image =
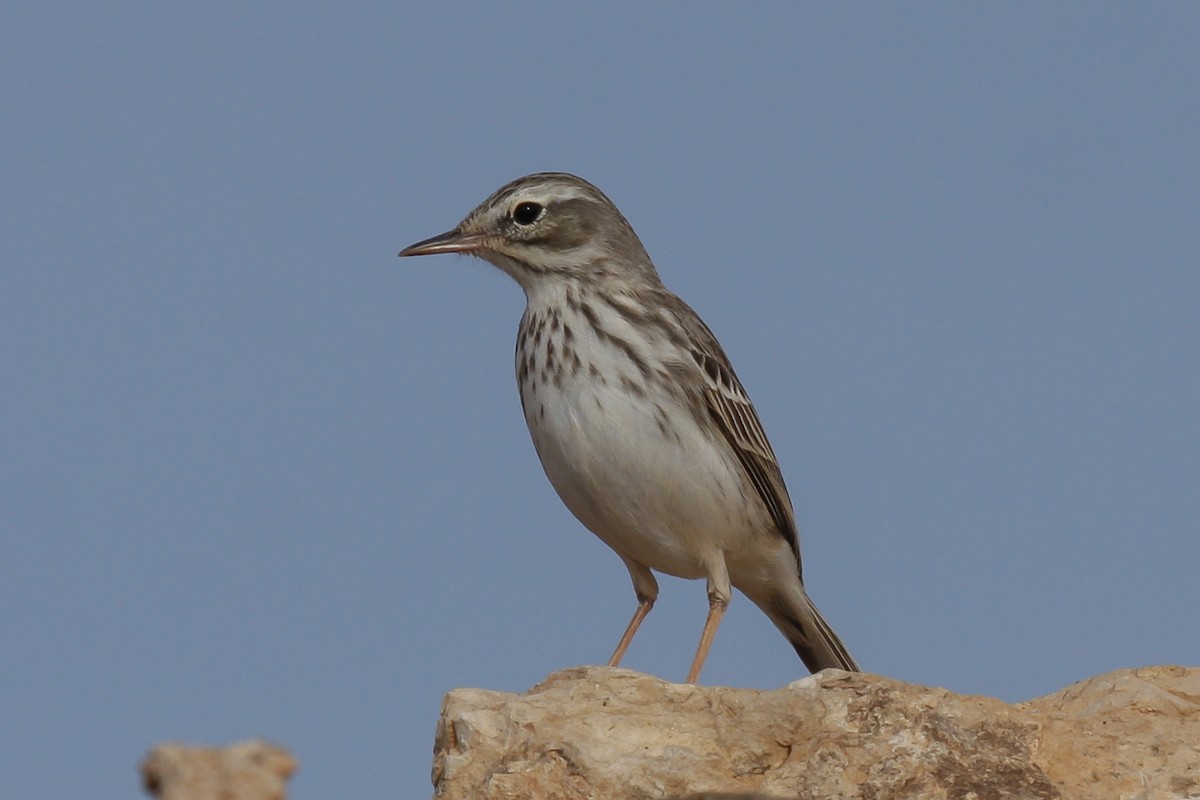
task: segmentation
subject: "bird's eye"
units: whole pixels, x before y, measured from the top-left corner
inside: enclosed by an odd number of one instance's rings
[[[521,202],[512,210],[512,217],[515,222],[520,225],[525,226],[533,224],[541,215],[544,209],[543,205],[533,202]]]

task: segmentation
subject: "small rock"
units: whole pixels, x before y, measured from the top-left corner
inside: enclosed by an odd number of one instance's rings
[[[222,748],[195,747],[171,743],[155,747],[141,765],[143,784],[148,793],[159,800],[286,800],[286,782],[299,766],[292,755],[283,749],[262,741],[249,741]]]

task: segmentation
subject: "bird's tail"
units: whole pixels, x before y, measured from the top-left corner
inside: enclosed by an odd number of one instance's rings
[[[818,610],[800,585],[786,591],[773,594],[766,603],[758,604],[792,645],[808,669],[813,673],[828,668],[834,668],[855,672],[861,671],[859,667],[844,644]]]

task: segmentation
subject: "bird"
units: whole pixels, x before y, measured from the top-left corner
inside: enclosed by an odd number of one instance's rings
[[[811,673],[830,668],[856,672],[860,668],[805,591],[795,514],[777,459],[749,397],[713,332],[685,302],[666,288],[639,237],[614,203],[592,183],[565,172],[542,172],[521,177],[495,191],[452,229],[404,248],[399,257],[455,253],[479,257],[511,276],[525,292],[526,306],[516,334],[515,369],[523,414],[544,471],[563,503],[582,524],[618,554],[628,570],[638,604],[607,665],[617,667],[660,592],[654,572],[706,582],[708,611],[686,681],[696,683],[735,587],[748,598],[779,628]]]

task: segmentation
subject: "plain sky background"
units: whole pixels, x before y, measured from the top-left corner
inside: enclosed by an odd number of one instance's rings
[[[623,564],[563,509],[539,467],[519,410],[511,353],[524,298],[514,282],[481,261],[450,257],[398,261],[399,248],[447,229],[502,183],[531,171],[570,170],[600,185],[637,228],[665,280],[715,329],[757,404],[797,504],[809,590],[867,671],[1016,702],[1119,667],[1200,662],[1200,4],[429,4],[96,4],[12,3],[0,12],[0,527],[0,797],[138,797],[137,762],[164,739],[219,745],[259,735],[291,747],[301,762],[292,797],[427,797],[434,726],[443,693],[462,685],[523,692],[556,669],[606,660],[636,602]],[[773,689],[807,674],[784,638],[739,594],[721,626],[703,682]],[[706,612],[703,583],[667,579],[625,665],[674,681],[684,677]]]

